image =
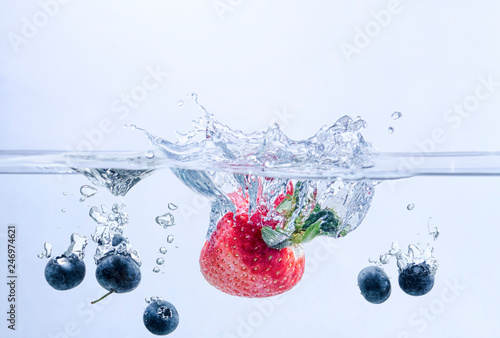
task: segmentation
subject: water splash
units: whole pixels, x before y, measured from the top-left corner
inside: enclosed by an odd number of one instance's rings
[[[114,196],[125,196],[131,188],[143,179],[151,174],[154,170],[136,169],[119,169],[89,168],[81,169],[73,168],[73,170],[80,172],[85,176],[95,185],[107,188]]]
[[[85,236],[81,235],[77,233],[73,233],[70,238],[71,242],[70,246],[68,248],[64,254],[64,256],[68,257],[72,254],[75,254],[82,261],[85,255],[85,249],[88,243],[88,238]]]
[[[157,216],[155,220],[157,224],[161,226],[165,229],[167,229],[167,228],[175,225],[175,221],[174,216],[170,213],[166,213],[166,214],[159,216]]]
[[[420,243],[414,244],[409,244],[408,247],[407,253],[403,252],[397,241],[394,241],[391,246],[391,249],[387,252],[380,255],[378,259],[369,259],[369,263],[375,263],[378,267],[389,263],[393,257],[396,259],[397,265],[400,272],[411,265],[427,264],[430,268],[431,273],[435,274],[438,268],[439,264],[435,257],[433,256],[434,250],[429,241],[424,247]]]
[[[45,242],[44,245],[44,251],[37,255],[37,257],[41,259],[45,257],[45,258],[49,258],[51,257],[52,249],[52,244],[48,242]]]
[[[276,209],[274,203],[286,193],[289,184],[300,188],[296,189],[299,203],[298,209],[311,211],[315,208],[334,210],[340,221],[337,231],[325,234],[334,237],[343,236],[356,228],[364,218],[370,206],[376,182],[368,181],[346,181],[334,178],[323,180],[297,180],[301,172],[315,172],[335,168],[350,172],[354,177],[358,169],[373,167],[374,152],[370,144],[366,142],[360,132],[366,126],[366,122],[359,118],[353,119],[347,116],[340,117],[335,124],[329,127],[324,126],[312,137],[297,141],[290,139],[282,132],[277,124],[273,124],[264,132],[245,133],[231,128],[218,122],[213,115],[197,102],[197,94],[190,94],[193,102],[203,116],[194,122],[194,129],[185,133],[177,133],[177,141],[173,143],[149,133],[141,128],[136,128],[146,134],[152,144],[159,149],[166,158],[187,164],[197,162],[199,169],[190,169],[180,166],[171,168],[175,175],[187,186],[207,198],[211,203],[210,224],[207,234],[208,238],[216,227],[218,221],[228,212],[247,212],[251,214],[261,207],[265,207],[269,210]],[[296,219],[304,216],[299,210],[283,225],[286,230],[293,230]],[[279,217],[276,213],[268,217]],[[258,174],[265,171],[266,175]]]
[[[153,297],[147,298],[145,298],[145,302],[148,304],[156,302],[159,302],[157,303],[164,301],[164,299],[160,297],[154,296]]]
[[[115,254],[120,254],[132,258],[137,264],[141,265],[141,260],[138,251],[132,247],[128,239],[123,236],[124,229],[129,222],[128,214],[122,209],[126,206],[122,203],[112,205],[110,213],[101,212],[98,207],[94,206],[90,209],[89,215],[98,225],[92,235],[92,239],[98,246],[94,258],[96,265],[105,257]]]

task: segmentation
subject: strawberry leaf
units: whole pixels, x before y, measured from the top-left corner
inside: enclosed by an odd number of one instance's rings
[[[291,237],[291,233],[288,233],[283,230],[279,228],[275,229],[269,226],[264,226],[261,231],[262,235],[262,238],[266,244],[270,247],[275,249],[279,249],[287,247],[291,245],[292,243]]]
[[[330,236],[337,237],[339,229],[338,228],[340,224],[340,220],[334,211],[329,209],[320,209],[318,212],[316,206],[313,212],[306,220],[302,226],[302,229],[307,229],[313,225],[320,221],[320,229],[323,234]]]
[[[308,227],[307,229],[303,235],[301,241],[300,239],[300,243],[305,243],[309,242],[319,235],[321,232],[321,226],[322,220],[320,219],[315,223]]]

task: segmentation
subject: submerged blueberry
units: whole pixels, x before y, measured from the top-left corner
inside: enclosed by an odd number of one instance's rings
[[[363,296],[368,302],[375,304],[380,304],[386,301],[389,297],[391,293],[391,286],[390,281],[386,273],[379,267],[373,266],[369,266],[360,271],[358,278],[358,285]]]
[[[412,264],[408,266],[400,272],[398,281],[401,288],[404,292],[410,295],[415,296],[419,296],[427,294],[433,287],[434,283],[434,275],[431,271],[430,266],[424,262],[419,264]]]
[[[112,239],[112,246],[117,246],[123,242],[126,242],[126,238],[123,236],[119,234],[115,234]]]
[[[144,313],[143,318],[144,324],[149,331],[154,334],[159,335],[166,335],[172,332],[177,328],[179,321],[179,316],[177,311],[175,307],[170,303],[166,301],[162,300],[158,300],[149,304]]]
[[[139,284],[141,280],[141,274],[139,265],[129,257],[117,254],[106,257],[101,260],[96,269],[96,278],[100,285],[106,289],[118,293],[122,293],[134,290]]]
[[[79,256],[72,254],[65,256],[64,254],[53,258],[48,262],[45,268],[45,278],[49,285],[50,285],[57,290],[68,290],[74,288],[82,282],[85,276],[86,270],[84,262],[77,257]]]

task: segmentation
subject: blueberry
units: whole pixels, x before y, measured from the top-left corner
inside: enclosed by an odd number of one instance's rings
[[[358,278],[358,285],[364,298],[369,302],[375,304],[380,304],[386,301],[389,297],[391,293],[391,286],[390,281],[387,275],[380,267],[374,266],[369,266],[360,271]]]
[[[112,246],[118,246],[120,243],[125,242],[126,242],[126,238],[123,236],[119,234],[115,234],[112,239]]]
[[[419,264],[412,264],[408,266],[400,272],[398,281],[401,288],[404,292],[410,295],[415,296],[419,296],[427,294],[433,287],[434,283],[434,275],[431,271],[430,266],[424,262]]]
[[[96,278],[100,285],[106,289],[118,293],[122,293],[134,290],[139,284],[141,280],[141,274],[139,265],[129,257],[117,254],[106,257],[101,260],[96,269]]]
[[[57,290],[68,290],[74,288],[82,282],[85,276],[86,270],[84,262],[79,259],[77,255],[73,254],[66,256],[64,254],[53,258],[48,262],[45,268],[45,278],[49,285],[50,285]]]
[[[176,309],[172,304],[168,302],[163,300],[159,300],[148,305],[148,306],[145,310],[143,317],[144,324],[149,331],[154,334],[159,335],[165,335],[169,334],[174,331],[177,327],[179,322],[179,317],[178,313]]]

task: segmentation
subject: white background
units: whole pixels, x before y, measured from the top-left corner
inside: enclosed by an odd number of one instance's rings
[[[500,104],[500,27],[498,23],[499,6],[490,1],[393,2],[383,1],[229,1],[68,1],[64,2],[2,1],[0,16],[0,149],[147,150],[147,139],[121,125],[133,123],[172,140],[175,130],[187,131],[198,112],[188,104],[178,108],[177,102],[193,91],[221,122],[248,132],[263,129],[275,121],[294,139],[304,138],[343,115],[362,116],[369,124],[363,135],[382,151],[418,151],[499,150],[498,111]],[[0,261],[6,276],[6,228],[11,222],[18,226],[18,320],[16,333],[6,329],[6,319],[0,319],[2,337],[150,337],[142,323],[145,297],[160,296],[172,302],[180,312],[180,325],[171,337],[416,337],[492,337],[500,335],[497,259],[499,178],[416,178],[378,185],[371,210],[362,225],[345,239],[321,242],[333,248],[329,254],[318,242],[306,245],[307,278],[275,303],[230,297],[210,287],[199,273],[198,258],[208,222],[209,208],[165,169],[138,184],[124,199],[131,221],[126,234],[143,255],[143,282],[133,293],[114,295],[103,305],[91,307],[88,303],[105,292],[94,279],[93,244],[88,245],[86,280],[76,289],[60,293],[48,287],[42,275],[46,261],[36,258],[46,240],[54,244],[54,255],[64,251],[74,230],[89,236],[95,227],[87,212],[91,206],[121,201],[103,189],[85,203],[78,202],[80,186],[89,182],[81,176],[0,176]],[[403,246],[418,240],[426,242],[426,223],[430,216],[443,232],[434,245],[440,265],[434,288],[426,297],[409,297],[399,289],[394,261],[386,268],[393,285],[392,297],[383,305],[370,305],[360,295],[356,283],[357,273],[396,239]],[[175,227],[167,231],[156,225],[153,218],[166,212],[169,201],[178,204]],[[159,246],[168,246],[163,274],[152,273]],[[151,90],[140,89],[151,67],[163,74],[158,83],[149,82]],[[7,317],[6,282],[0,284],[0,313]],[[123,94],[138,98],[124,111]],[[395,122],[389,117],[398,109],[404,116]],[[166,235],[175,234],[174,243],[167,245]],[[407,203],[416,204],[414,211],[406,211]],[[462,116],[455,105],[465,105]],[[386,132],[393,125],[394,135]]]

